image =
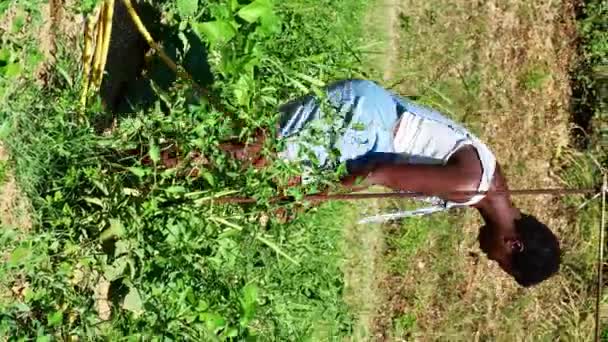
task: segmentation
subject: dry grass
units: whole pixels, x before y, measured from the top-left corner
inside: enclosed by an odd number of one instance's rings
[[[351,338],[355,341],[362,341],[381,337],[375,326],[379,315],[379,310],[387,301],[384,289],[379,285],[386,276],[383,258],[385,247],[383,225],[359,225],[354,222],[344,229],[344,253],[346,260],[344,265],[345,291],[344,297],[355,317],[355,324]],[[387,84],[393,82],[395,75],[398,70],[399,43],[398,11],[399,1],[387,0],[379,0],[369,7],[363,29],[366,40],[371,44],[367,47],[382,53],[367,56],[366,63],[369,67],[370,73]],[[355,218],[378,214],[386,206],[380,201],[373,200],[362,203],[358,203],[353,206],[351,215]]]
[[[402,81],[397,88],[401,93],[421,95],[423,101],[464,122],[492,148],[504,168],[512,188],[550,187],[560,185],[556,162],[564,156],[569,142],[569,70],[574,57],[574,12],[569,2],[505,0],[479,3],[459,0],[422,2],[407,0],[402,2],[399,15],[401,28],[400,49],[401,74],[394,77]],[[480,221],[475,212],[467,211],[463,219],[452,223],[451,231],[431,230],[430,237],[417,245],[415,255],[407,256],[408,265],[401,265],[386,278],[383,287],[389,297],[388,310],[378,320],[378,329],[384,339],[411,338],[419,340],[488,340],[506,341],[540,339],[589,340],[594,321],[590,309],[592,287],[576,278],[572,265],[585,269],[593,268],[583,256],[593,250],[593,237],[583,243],[561,203],[549,197],[515,198],[515,203],[525,212],[535,215],[558,233],[566,250],[564,269],[560,275],[530,290],[521,289],[495,265],[480,254],[475,240]],[[396,333],[396,322],[410,314],[415,315],[415,327]],[[403,252],[392,243],[386,258],[393,263]],[[398,244],[409,238],[399,231],[395,231]],[[430,227],[437,223],[428,219],[415,224]],[[415,229],[410,220],[404,223],[404,229]]]
[[[344,297],[355,316],[355,324],[351,340],[356,341],[368,340],[375,333],[374,329],[378,308],[382,306],[386,300],[384,293],[378,285],[385,276],[382,256],[385,250],[384,233],[380,225],[358,225],[354,223],[346,228],[344,235],[344,253],[346,260],[344,267],[345,289]],[[378,209],[378,203],[374,203],[369,207],[365,208],[361,205],[355,206],[350,214],[356,217],[367,212],[375,213]]]

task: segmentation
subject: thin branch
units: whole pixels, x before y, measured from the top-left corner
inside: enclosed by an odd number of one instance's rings
[[[525,189],[502,191],[454,191],[432,194],[427,194],[412,192],[365,193],[336,194],[320,195],[307,195],[302,198],[303,201],[319,202],[323,202],[335,200],[359,200],[372,199],[395,198],[414,198],[434,196],[441,197],[446,197],[452,195],[465,195],[469,196],[478,195],[484,195],[489,193],[496,194],[508,194],[514,196],[525,196],[552,195],[556,196],[571,195],[594,194],[598,192],[598,189],[590,188],[571,189],[551,188],[546,189]],[[256,203],[257,199],[245,197],[223,197],[213,200],[217,203],[226,203],[239,204]],[[288,196],[279,196],[268,199],[268,203],[285,202],[293,202],[295,198]]]
[[[599,342],[601,335],[601,313],[600,313],[602,297],[603,279],[603,273],[604,259],[603,255],[605,227],[606,219],[606,196],[608,192],[608,175],[604,172],[602,191],[601,219],[599,226],[599,239],[597,267],[597,291],[596,296],[595,325],[595,341]]]

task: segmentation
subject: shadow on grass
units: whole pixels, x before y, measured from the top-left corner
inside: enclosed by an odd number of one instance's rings
[[[175,73],[155,55],[152,54],[148,45],[135,26],[121,1],[116,1],[115,5],[112,34],[108,54],[104,78],[100,92],[106,111],[99,119],[95,126],[102,130],[109,128],[113,119],[140,110],[146,110],[152,107],[160,98],[157,92],[166,92],[174,85],[176,78]],[[209,87],[213,82],[213,78],[208,61],[208,54],[204,44],[197,35],[190,31],[180,32],[178,26],[171,26],[161,23],[161,15],[152,5],[145,3],[139,3],[137,7],[138,14],[154,39],[160,44],[167,55],[174,61],[181,61],[183,67],[201,87]],[[194,97],[188,101],[195,102]]]

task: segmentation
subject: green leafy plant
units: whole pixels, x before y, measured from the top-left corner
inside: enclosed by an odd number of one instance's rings
[[[329,322],[337,336],[348,334],[353,322],[340,295],[343,288],[338,245],[341,221],[335,221],[336,205],[298,216],[291,224],[281,225],[272,213],[282,204],[268,203],[267,199],[282,193],[279,185],[300,170],[279,160],[266,170],[246,169],[220,151],[219,143],[237,136],[246,142],[257,128],[274,129],[277,105],[334,79],[354,75],[359,63],[344,40],[356,45],[358,32],[353,20],[333,21],[336,14],[347,13],[355,18],[363,8],[364,1],[331,3],[315,0],[293,2],[251,1],[206,2],[182,0],[157,2],[153,6],[163,14],[163,32],[178,39],[162,42],[179,65],[185,65],[196,44],[204,46],[214,77],[209,89],[229,111],[223,114],[195,95],[191,83],[179,80],[165,84],[151,83],[156,99],[150,106],[135,106],[132,114],[116,117],[116,126],[100,135],[95,124],[102,115],[99,103],[94,103],[82,113],[78,105],[79,65],[71,50],[61,48],[47,87],[37,87],[21,71],[0,112],[2,127],[11,127],[10,133],[2,137],[10,151],[17,176],[34,209],[32,232],[24,236],[7,229],[0,232],[0,245],[10,261],[0,267],[4,287],[19,289],[9,300],[0,300],[0,335],[28,339],[105,338],[217,340],[298,340],[313,336],[317,322]],[[228,195],[251,196],[259,201],[253,205],[219,205],[214,199]],[[30,56],[26,51],[10,50],[6,65]],[[281,144],[270,137],[263,152],[270,156]],[[292,187],[289,194],[300,195],[315,189]],[[79,10],[89,12],[95,2],[86,2]],[[327,39],[327,31],[333,31],[335,36]],[[175,158],[174,168],[165,164]]]

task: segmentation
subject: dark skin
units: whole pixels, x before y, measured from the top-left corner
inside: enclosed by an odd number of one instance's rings
[[[463,194],[441,195],[451,191],[472,191],[478,189],[482,173],[482,167],[476,151],[473,147],[467,146],[454,153],[445,165],[417,165],[407,164],[393,165],[387,164],[371,165],[368,169],[358,171],[347,176],[343,181],[344,186],[351,186],[357,178],[362,177],[364,186],[375,185],[381,185],[396,190],[403,190],[421,193],[427,195],[436,195],[445,200],[456,202],[465,202],[471,198]],[[503,270],[510,274],[512,269],[510,262],[512,252],[521,250],[523,246],[515,229],[514,222],[522,216],[518,208],[514,207],[509,195],[506,191],[508,187],[499,164],[496,171],[488,193],[481,201],[474,205],[486,223],[480,230],[479,236],[480,248],[487,254],[488,258],[497,262]]]
[[[445,165],[421,165],[380,162],[371,162],[357,170],[353,170],[341,180],[342,185],[352,191],[358,191],[373,185],[379,185],[395,190],[402,190],[434,196],[453,202],[465,202],[471,198],[468,194],[457,194],[445,195],[445,193],[457,191],[466,192],[478,189],[483,169],[476,150],[471,146],[465,146],[453,154]],[[486,223],[480,230],[478,238],[482,251],[492,260],[496,261],[505,272],[512,274],[511,256],[513,252],[522,250],[523,245],[515,229],[515,221],[521,217],[520,211],[514,206],[508,193],[508,186],[499,164],[497,165],[489,191],[483,199],[474,205]],[[235,158],[255,167],[266,167],[270,162],[260,155],[265,137],[260,133],[253,143],[246,145],[235,142],[224,143],[221,148]],[[300,179],[294,179],[292,183],[297,183]]]

